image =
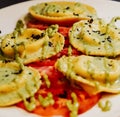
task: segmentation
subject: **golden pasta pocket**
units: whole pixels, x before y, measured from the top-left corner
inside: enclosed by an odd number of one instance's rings
[[[54,55],[55,55],[63,49],[64,45],[64,36],[58,32],[58,25],[51,25],[45,30],[39,30],[34,28],[22,29],[20,30],[23,30],[19,33],[20,32],[14,32],[3,37],[2,36],[1,47],[2,55],[1,59],[5,58],[8,59],[14,59],[16,55],[16,52],[19,55],[25,65],[26,64],[36,61],[41,60],[52,57]]]
[[[24,68],[23,68],[19,65],[21,64],[14,61],[15,62],[1,61],[0,62],[0,107],[7,106],[9,106],[17,103],[23,100],[25,101],[28,98],[32,97],[37,92],[41,85],[41,76],[39,72],[35,69],[31,67],[24,66]]]
[[[118,55],[120,55],[120,43],[119,39],[120,35],[120,28],[116,27],[115,22],[116,21],[120,18],[119,17],[115,17],[109,22],[111,23],[106,23],[104,20],[99,18],[95,19],[86,20],[75,23],[71,29],[69,33],[69,37],[71,45],[77,49],[78,50],[87,55],[104,56],[110,56],[114,57]]]
[[[120,83],[119,79],[120,73],[120,60],[108,59],[110,58],[102,57],[95,57],[83,55],[79,56],[68,56],[70,57],[63,56],[62,58],[58,59],[56,63],[55,64],[55,68],[62,72],[71,83],[76,85],[77,83],[77,86],[82,86],[87,93],[91,95],[94,95],[101,92],[118,93],[120,92]]]
[[[96,15],[96,11],[93,7],[82,3],[76,2],[60,1],[56,1],[58,2],[47,2],[46,4],[46,2],[38,4],[34,6],[31,6],[29,10],[30,14],[36,19],[42,21],[46,23],[52,23],[56,24],[55,23],[63,25],[70,25],[70,24],[80,20],[90,19],[91,17],[95,17]]]

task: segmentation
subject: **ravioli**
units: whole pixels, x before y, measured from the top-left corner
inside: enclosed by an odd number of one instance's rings
[[[21,69],[21,68],[20,64],[14,61],[15,62],[12,62],[0,61],[0,106],[9,106],[19,102],[34,95],[40,87],[41,85],[41,81],[40,79],[41,77],[38,71],[33,68],[25,66],[24,65],[24,69]]]
[[[16,57],[16,53],[21,58],[24,64],[27,64],[36,61],[41,60],[52,57],[52,56],[56,54],[62,50],[64,46],[64,36],[59,33],[58,32],[58,25],[52,25],[45,30],[40,30],[32,28],[22,29],[21,28],[21,32],[14,32],[3,37],[2,37],[0,45],[1,51],[1,56],[0,58],[3,59],[7,58],[8,59],[14,59]]]
[[[115,25],[115,22],[120,19],[119,17],[115,17],[110,21],[111,22],[107,24],[104,20],[99,18],[95,19],[86,20],[75,23],[71,29],[69,33],[69,36],[70,42],[74,48],[75,47],[78,50],[87,55],[104,56],[110,56],[114,57],[120,55],[120,28]]]
[[[68,80],[70,80],[71,83],[76,84],[84,88],[85,91],[92,95],[102,92],[116,93],[120,93],[120,61],[118,60],[111,59],[104,57],[95,57],[84,55],[80,55],[82,56],[76,56],[78,57],[73,56],[65,57],[65,56],[57,60],[57,61],[55,64],[55,68],[64,74]]]
[[[96,11],[93,7],[82,3],[76,2],[61,1],[57,1],[55,2],[47,2],[46,4],[46,2],[35,5],[30,7],[29,11],[30,13],[35,19],[46,22],[47,23],[52,23],[63,24],[61,25],[66,24],[64,25],[71,23],[73,23],[80,20],[90,19],[90,17],[96,17]]]

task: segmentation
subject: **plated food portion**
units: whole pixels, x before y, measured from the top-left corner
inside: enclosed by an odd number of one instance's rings
[[[19,54],[19,55],[25,65],[26,64],[36,61],[44,59],[49,58],[54,55],[61,51],[63,49],[64,43],[64,39],[63,35],[62,35],[57,31],[58,29],[58,25],[52,25],[45,30],[41,30],[30,28],[29,29],[19,28],[18,30],[16,29],[14,32],[3,37],[2,38],[1,44],[1,48],[0,46],[2,52],[1,57],[3,59],[14,59],[16,55],[16,53]],[[17,28],[19,27],[15,27]],[[48,51],[49,49],[49,53]]]
[[[120,79],[119,81],[120,73],[120,61],[118,58],[120,54],[120,28],[116,26],[115,22],[120,19],[120,17],[113,17],[110,22],[105,22],[104,19],[98,17],[95,8],[89,5],[78,2],[62,1],[58,1],[54,2],[43,2],[29,7],[28,12],[24,18],[19,19],[13,32],[0,37],[1,41],[0,42],[0,78],[1,82],[0,93],[0,106],[10,106],[15,105],[29,112],[42,116],[48,116],[50,117],[55,116],[72,117],[76,117],[80,114],[85,112],[90,109],[96,104],[98,103],[104,93],[112,93],[116,94],[120,93]]]
[[[12,105],[17,103],[21,101],[21,100],[25,100],[30,97],[34,95],[40,87],[41,85],[40,75],[38,71],[31,67],[24,66],[24,68],[21,67],[20,63],[13,61],[15,62],[0,61],[0,107],[3,107]]]
[[[82,86],[85,91],[91,95],[94,95],[101,92],[119,93],[120,91],[119,77],[120,75],[120,61],[106,58],[104,57],[94,57],[85,55],[81,55],[76,57],[75,56],[65,57],[59,58],[55,65],[56,69],[57,69],[63,73],[70,81],[75,83],[76,84]]]
[[[55,2],[51,2],[43,3],[45,2],[35,5],[36,6],[31,6],[29,10],[30,14],[37,19],[46,23],[55,23],[63,25],[69,25],[68,22],[71,23],[73,23],[80,20],[89,19],[92,17],[96,17],[96,10],[91,6],[81,3],[77,2],[62,1],[59,1]]]
[[[106,57],[110,56],[114,57],[120,55],[120,36],[120,30],[115,24],[116,21],[120,19],[120,17],[113,17],[109,23],[106,23],[103,19],[99,18],[95,19],[93,18],[89,20],[80,21],[74,24],[69,33],[70,41],[70,42],[74,48],[75,47],[78,50],[85,54],[89,55],[102,56],[106,56]]]

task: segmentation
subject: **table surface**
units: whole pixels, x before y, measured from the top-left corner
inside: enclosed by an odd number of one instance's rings
[[[22,2],[28,1],[30,0],[0,0],[0,9],[8,6]]]

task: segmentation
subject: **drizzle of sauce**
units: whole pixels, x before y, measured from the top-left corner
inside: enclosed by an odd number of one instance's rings
[[[68,108],[70,111],[70,117],[77,117],[78,113],[79,105],[78,103],[76,94],[73,92],[71,94],[72,100],[68,100],[66,104]]]
[[[53,98],[52,92],[51,94],[50,91],[46,97],[44,97],[40,95],[38,97],[40,104],[41,105],[44,107],[46,107],[50,105],[53,105],[55,102]]]
[[[98,102],[98,106],[102,109],[101,110],[105,112],[110,110],[112,105],[110,101],[108,100],[107,99],[104,103],[101,101]]]

